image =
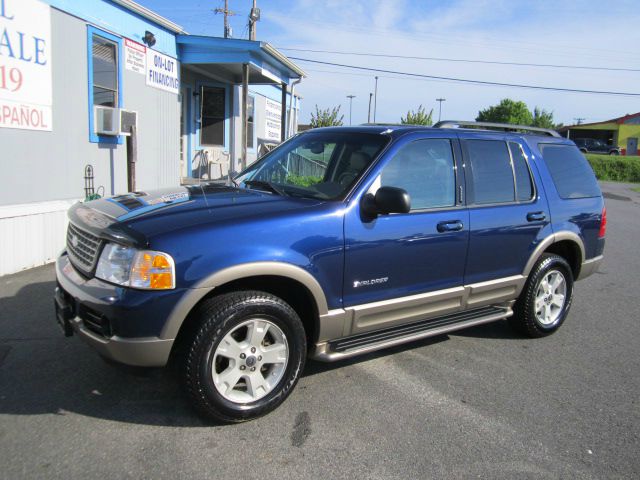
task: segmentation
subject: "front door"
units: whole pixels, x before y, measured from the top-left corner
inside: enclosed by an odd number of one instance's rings
[[[627,143],[626,154],[629,155],[637,155],[638,153],[638,138],[633,137],[627,139]]]
[[[469,231],[468,212],[457,193],[463,179],[456,175],[459,149],[455,136],[443,138],[418,138],[408,139],[387,154],[382,166],[365,187],[368,193],[373,193],[382,186],[402,187],[411,196],[411,211],[406,214],[381,215],[373,220],[362,218],[359,203],[349,208],[345,218],[345,242],[344,305],[347,310],[353,310],[352,323],[346,334],[363,332],[460,310],[463,292],[463,278]]]

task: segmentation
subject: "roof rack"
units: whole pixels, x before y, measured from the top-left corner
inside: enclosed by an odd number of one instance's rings
[[[471,127],[482,127],[495,129],[499,129],[507,131],[520,131],[536,133],[540,133],[554,137],[560,138],[560,134],[554,130],[550,129],[529,126],[500,123],[469,121],[444,120],[433,125],[433,128],[448,128]]]

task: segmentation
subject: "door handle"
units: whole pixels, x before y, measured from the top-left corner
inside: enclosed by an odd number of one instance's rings
[[[438,232],[442,233],[447,232],[452,232],[459,231],[463,229],[463,223],[458,220],[453,221],[447,221],[441,222],[437,224],[437,228]]]
[[[546,216],[544,212],[531,212],[527,214],[527,221],[532,222],[538,221],[542,221],[546,219]]]

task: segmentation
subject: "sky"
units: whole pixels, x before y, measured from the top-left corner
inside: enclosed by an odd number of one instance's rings
[[[587,90],[640,93],[640,11],[637,0],[611,0],[605,3],[592,0],[450,0],[446,1],[426,0],[258,0],[262,18],[257,25],[257,39],[271,44],[290,57],[443,77]],[[574,93],[464,84],[451,81],[409,78],[387,73],[378,73],[294,60],[308,75],[295,90],[303,96],[301,123],[307,123],[316,106],[326,108],[341,105],[345,124],[349,123],[349,95],[355,95],[352,106],[352,123],[357,124],[367,122],[370,93],[374,92],[374,75],[379,75],[376,121],[396,123],[409,111],[421,106],[434,111],[434,121],[439,117],[437,98],[442,98],[442,119],[473,120],[480,110],[496,104],[504,98],[524,101],[532,110],[536,106],[553,112],[556,123],[574,124],[577,117],[587,124],[640,111],[640,97]],[[137,0],[143,5],[180,25],[191,34],[223,36],[223,16],[214,14],[213,9],[224,6],[223,0]],[[308,52],[315,50],[455,59],[631,69],[638,71],[617,71],[505,65]],[[229,0],[229,8],[238,14],[230,18],[234,38],[248,38],[246,23],[252,0]]]

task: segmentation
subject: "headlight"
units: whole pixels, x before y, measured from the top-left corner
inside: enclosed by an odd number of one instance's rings
[[[175,288],[175,265],[171,256],[161,252],[145,250],[140,250],[112,243],[108,243],[103,250],[96,269],[96,277],[119,285],[142,289],[154,290]]]

